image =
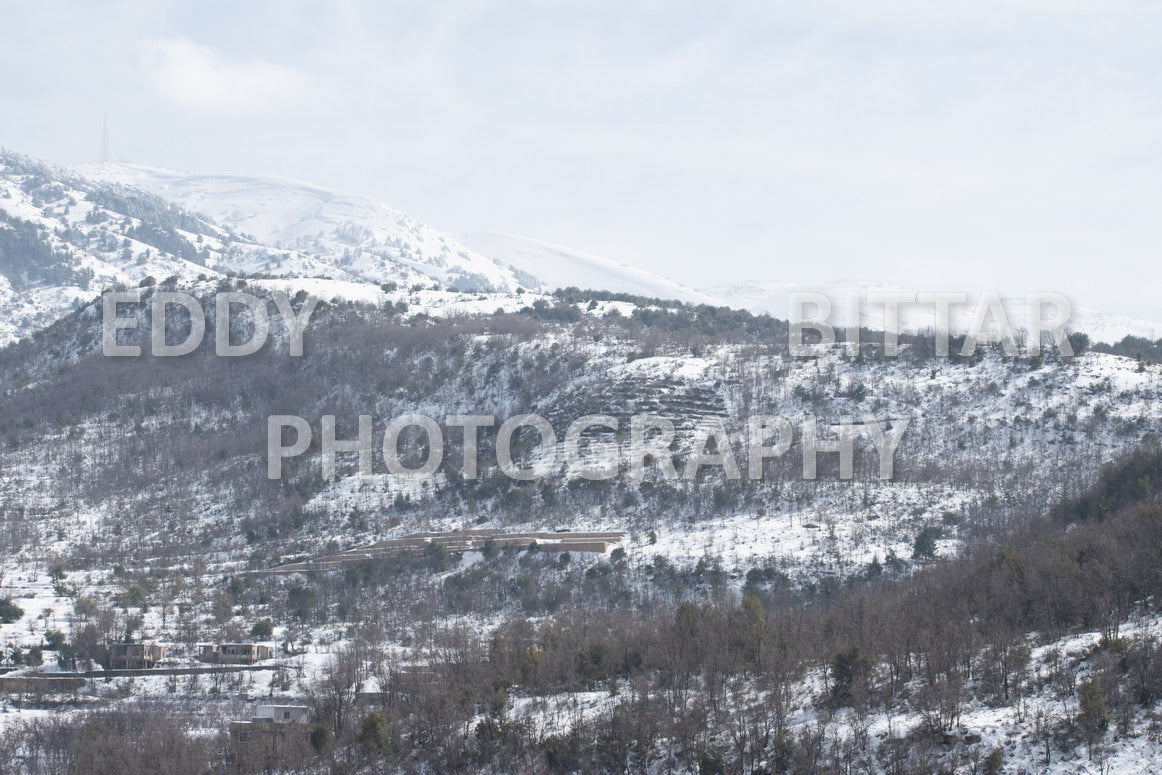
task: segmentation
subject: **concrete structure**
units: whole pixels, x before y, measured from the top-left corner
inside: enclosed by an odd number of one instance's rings
[[[257,705],[255,714],[251,722],[294,723],[305,721],[309,712],[309,707],[300,705]]]
[[[244,643],[225,643],[223,644],[203,644],[200,657],[200,661],[217,664],[253,664],[257,662],[274,658],[274,648],[266,644]]]
[[[305,755],[309,737],[309,727],[306,723],[309,711],[308,706],[292,705],[258,705],[251,720],[231,722],[229,726],[230,743],[227,760],[230,770],[238,772],[267,771],[282,771],[282,765],[286,760],[299,761]]]
[[[387,558],[407,553],[423,551],[433,546],[438,546],[449,552],[481,551],[511,547],[524,549],[535,543],[539,551],[602,553],[608,552],[626,539],[626,533],[617,531],[603,532],[518,532],[508,533],[493,529],[474,529],[460,531],[415,533],[378,542],[369,546],[351,549],[341,553],[275,567],[263,572],[275,574],[303,573],[313,571],[341,570],[365,561]]]
[[[157,662],[165,657],[165,647],[159,644],[139,643],[114,643],[106,647],[103,662],[106,668],[112,670],[137,670],[153,668]]]

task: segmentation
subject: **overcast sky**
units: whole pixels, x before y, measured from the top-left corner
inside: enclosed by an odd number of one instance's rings
[[[0,145],[60,163],[94,161],[99,156],[102,114],[108,109],[113,158],[193,171],[272,173],[377,197],[446,231],[512,231],[637,264],[698,287],[745,281],[863,279],[921,288],[1065,291],[1084,303],[1159,319],[1157,256],[1162,234],[1162,3],[1145,0],[852,0],[848,2],[487,2],[483,0],[213,2],[0,0]]]

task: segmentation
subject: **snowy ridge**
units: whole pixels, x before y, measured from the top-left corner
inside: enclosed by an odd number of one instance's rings
[[[374,283],[429,284],[433,281],[458,290],[481,291],[510,291],[533,284],[526,278],[406,214],[370,198],[340,193],[311,184],[278,177],[229,175],[195,175],[132,164],[89,165],[82,170],[92,177],[138,187],[209,217],[260,242],[294,250],[313,257],[329,268],[331,277]],[[305,269],[293,260],[274,262],[263,270],[280,275],[301,275]]]
[[[406,294],[414,309],[432,314],[458,314],[516,308],[528,302],[513,295],[517,289],[538,287],[536,279],[487,259],[405,214],[369,199],[337,194],[316,186],[278,179],[229,176],[192,176],[131,165],[95,165],[76,171],[48,165],[7,151],[0,155],[0,346],[25,337],[111,287],[175,278],[183,285],[238,275],[281,278],[284,286],[304,289],[327,298],[372,302]]]
[[[17,339],[56,320],[80,301],[92,299],[103,289],[117,284],[138,285],[148,277],[160,280],[174,275],[182,281],[220,277],[227,267],[240,271],[280,259],[279,252],[240,239],[229,230],[180,210],[156,198],[118,186],[91,181],[13,154],[0,154],[0,344]]]
[[[0,157],[0,244],[0,325],[0,345],[44,326],[109,286],[175,276],[182,282],[239,274],[289,279],[335,281],[350,299],[374,298],[381,285],[414,292],[438,288],[496,296],[499,307],[508,307],[513,292],[573,286],[741,309],[786,319],[790,292],[820,292],[832,298],[832,323],[843,325],[846,294],[909,290],[866,281],[833,281],[816,283],[750,282],[696,290],[654,273],[591,254],[517,235],[489,232],[450,237],[380,202],[289,179],[238,175],[194,175],[131,164],[88,165],[76,171],[54,168],[12,153]],[[1088,333],[1093,341],[1116,342],[1130,334],[1152,340],[1162,337],[1162,324],[1117,313],[1074,306],[1071,329]],[[900,327],[919,332],[935,327],[935,312],[926,305],[902,305]],[[884,328],[883,305],[864,303],[859,324],[872,329]],[[1022,328],[1026,313],[1024,298],[1005,299],[1014,326]],[[954,310],[953,329],[966,331],[975,301],[971,296],[969,305]],[[477,299],[482,309],[492,302]]]
[[[770,282],[743,283],[718,286],[706,290],[722,304],[784,319],[788,317],[789,295],[793,293],[821,293],[831,299],[832,309],[830,320],[837,325],[845,324],[845,301],[847,294],[859,294],[863,297],[874,292],[916,292],[917,289],[872,282],[851,280],[813,283]],[[1162,323],[1134,318],[1126,315],[1073,305],[1069,330],[1086,332],[1093,341],[1116,343],[1129,334],[1153,340],[1162,336]],[[935,329],[935,313],[932,305],[901,305],[899,309],[899,323],[902,330],[918,332]],[[882,330],[884,326],[884,305],[866,302],[861,305],[860,325],[875,330]],[[969,294],[968,304],[952,308],[952,330],[962,332],[968,329],[977,299],[976,294]],[[1024,328],[1026,317],[1026,299],[1004,296],[1003,300],[1011,323],[1017,328]]]
[[[534,276],[550,289],[574,286],[585,289],[597,289],[628,293],[654,298],[673,299],[696,304],[721,305],[721,301],[710,294],[690,288],[658,274],[620,263],[604,257],[517,235],[495,232],[476,232],[460,235],[461,240],[476,250]]]

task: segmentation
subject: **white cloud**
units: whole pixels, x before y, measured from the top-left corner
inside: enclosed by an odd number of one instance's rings
[[[260,60],[229,60],[208,47],[181,37],[148,39],[143,45],[141,63],[147,77],[164,99],[190,109],[235,114],[251,114],[267,112],[300,103],[317,89],[317,79],[294,68]]]

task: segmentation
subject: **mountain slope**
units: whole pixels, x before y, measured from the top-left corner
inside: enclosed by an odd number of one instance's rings
[[[280,179],[227,176],[192,176],[131,165],[93,165],[77,171],[54,166],[5,150],[0,153],[0,345],[22,338],[54,322],[68,311],[110,287],[175,278],[183,284],[238,275],[286,279],[311,292],[353,300],[381,299],[384,290],[411,290],[406,301],[429,313],[481,306],[490,310],[522,303],[510,292],[539,287],[535,278],[486,258],[407,215],[365,198],[337,194],[315,186]],[[415,293],[432,287],[489,294],[474,300],[464,294],[443,292],[438,299],[419,299]]]
[[[787,319],[790,293],[821,293],[829,297],[832,303],[831,320],[837,325],[844,324],[844,307],[846,295],[853,293],[863,296],[874,291],[896,292],[917,290],[868,281],[831,281],[815,283],[768,282],[751,282],[722,285],[707,289],[706,293],[718,299],[719,303],[759,314],[769,314],[781,319]],[[1093,341],[1116,343],[1128,334],[1153,340],[1162,337],[1162,323],[1074,305],[1069,330],[1086,332]],[[935,324],[935,313],[930,305],[901,305],[899,323],[902,330],[917,331],[932,329]],[[864,302],[861,309],[860,324],[871,329],[883,330],[883,305]],[[1026,311],[1024,298],[1003,297],[1010,321],[1017,328],[1025,328]],[[969,294],[969,304],[953,308],[952,329],[963,331],[968,328],[976,301],[975,294]]]
[[[696,290],[664,276],[603,257],[523,236],[496,232],[472,232],[453,237],[440,233],[408,215],[370,198],[346,194],[303,182],[270,176],[195,175],[131,164],[105,164],[82,168],[87,176],[140,188],[213,220],[260,243],[287,250],[251,270],[282,277],[326,276],[333,279],[378,284],[389,282],[410,286],[435,282],[451,289],[488,292],[575,286],[716,306],[728,306],[786,319],[789,292],[821,292],[833,298],[833,321],[842,322],[844,294],[877,290],[904,290],[869,281],[830,281],[817,283],[747,282]],[[1094,341],[1117,342],[1128,334],[1153,340],[1162,335],[1162,323],[1078,306],[1073,310],[1073,329],[1087,332]],[[916,331],[932,328],[935,315],[925,307],[901,308],[901,328]],[[877,330],[885,325],[880,305],[864,304],[860,324]],[[1013,323],[1023,328],[1024,299],[1009,299]],[[969,304],[953,321],[954,329],[966,330],[973,309]]]
[[[532,279],[474,251],[408,215],[369,198],[345,194],[303,182],[274,177],[229,175],[194,175],[131,164],[85,166],[82,171],[91,176],[140,188],[211,218],[258,241],[311,255],[328,267],[333,277],[374,283],[394,282],[405,285],[438,283],[449,288],[468,291],[512,291],[519,287],[536,287]],[[293,263],[278,263],[267,268],[268,273],[282,275],[300,274],[303,269]]]
[[[674,299],[696,304],[722,304],[713,295],[690,288],[660,275],[638,268],[619,263],[604,257],[517,235],[495,232],[477,232],[460,235],[461,240],[474,249],[534,276],[549,288],[577,287],[629,293],[653,298]]]
[[[813,361],[788,356],[785,333],[740,340],[733,332],[689,338],[668,328],[683,315],[581,313],[585,300],[574,303],[575,323],[540,319],[536,307],[515,315],[476,314],[413,322],[383,305],[322,307],[309,332],[307,358],[290,360],[274,349],[249,358],[214,358],[210,349],[183,359],[111,361],[99,355],[100,309],[69,316],[24,345],[0,352],[0,471],[0,516],[37,504],[38,519],[18,519],[29,550],[70,554],[102,548],[116,555],[118,537],[61,531],[80,506],[137,523],[137,556],[174,551],[182,537],[164,530],[165,503],[201,516],[186,525],[198,539],[181,551],[221,551],[241,562],[242,533],[254,530],[251,551],[270,538],[269,552],[312,552],[332,538],[344,546],[375,539],[387,530],[462,526],[478,519],[500,525],[660,530],[655,545],[630,546],[629,552],[694,559],[718,543],[725,563],[741,570],[764,557],[778,556],[788,572],[853,572],[835,564],[831,548],[858,563],[892,552],[904,557],[917,531],[952,514],[974,529],[1014,520],[1129,448],[1162,432],[1162,367],[1099,353],[1038,363],[991,354],[977,359],[942,359],[911,350],[899,359],[844,360],[838,352]],[[802,430],[762,482],[678,481],[639,486],[629,477],[587,485],[571,470],[559,470],[540,487],[523,487],[492,468],[479,483],[458,476],[456,437],[447,439],[449,468],[421,487],[387,473],[377,456],[372,477],[360,477],[344,459],[339,480],[323,483],[314,453],[296,464],[294,475],[274,484],[264,477],[266,418],[274,414],[335,415],[344,423],[368,413],[380,423],[413,411],[443,418],[449,414],[542,414],[560,434],[582,415],[613,414],[626,428],[633,413],[661,414],[674,422],[681,442],[698,419],[719,417],[742,444],[748,415],[765,414],[826,424],[864,415],[910,422],[899,450],[895,480],[879,482],[866,444],[856,462],[858,483],[802,479]],[[353,509],[367,516],[365,527],[348,530],[342,522]],[[282,281],[247,281],[250,292]]]
[[[79,300],[92,298],[105,288],[119,284],[138,285],[148,277],[160,280],[173,276],[183,281],[217,278],[228,272],[257,272],[268,266],[292,263],[305,276],[317,276],[328,268],[306,255],[256,244],[200,215],[196,215],[148,193],[109,182],[96,181],[10,152],[0,152],[0,345],[22,337],[56,320]]]

